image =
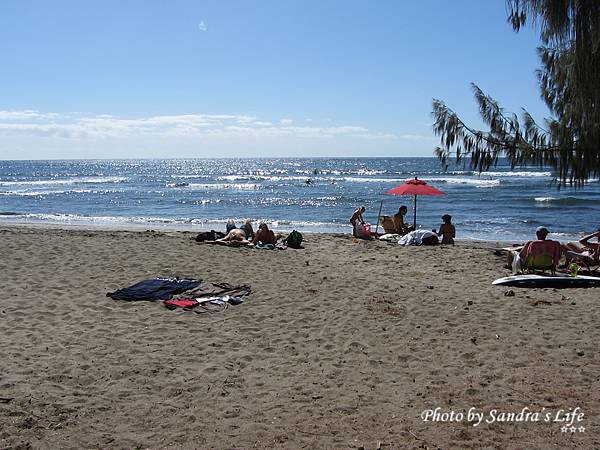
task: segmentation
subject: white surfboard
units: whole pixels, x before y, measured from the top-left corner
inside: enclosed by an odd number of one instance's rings
[[[492,285],[523,287],[550,287],[555,288],[600,287],[600,277],[580,275],[573,277],[568,274],[545,275],[531,274],[524,274],[505,277],[493,281]]]

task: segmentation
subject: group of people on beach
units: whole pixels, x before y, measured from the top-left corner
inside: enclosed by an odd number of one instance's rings
[[[456,231],[455,227],[452,223],[452,218],[449,214],[445,214],[441,217],[442,223],[437,230],[435,229],[430,232],[423,230],[427,234],[425,243],[437,244],[440,240],[436,237],[442,237],[441,244],[447,244],[454,245],[454,239],[456,236]],[[408,211],[407,205],[401,205],[397,213],[392,216],[394,226],[393,233],[403,236],[416,231],[413,225],[406,224],[404,219]],[[366,237],[361,228],[366,225],[363,215],[366,209],[363,205],[355,210],[350,219],[353,229],[353,236],[363,238]]]
[[[541,226],[536,229],[536,239],[528,242],[523,245],[512,248],[508,250],[507,261],[507,266],[513,269],[513,273],[518,273],[527,268],[549,268],[553,269],[558,266],[560,260],[564,255],[564,263],[561,268],[569,269],[572,263],[578,263],[588,268],[600,265],[600,227],[594,232],[586,235],[576,242],[572,242],[562,243],[558,241],[547,239],[550,232],[547,227]],[[590,242],[596,237],[597,242]],[[536,248],[540,249],[538,251],[534,250]]]
[[[277,244],[278,238],[273,231],[268,228],[267,224],[263,222],[259,223],[257,231],[255,232],[252,226],[252,221],[248,218],[238,229],[233,218],[227,221],[226,230],[226,235],[222,238],[211,241],[204,241],[207,243],[232,246],[243,246],[252,244],[256,246],[274,246]]]

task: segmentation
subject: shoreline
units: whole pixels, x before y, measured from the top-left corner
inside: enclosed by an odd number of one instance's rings
[[[490,243],[460,243],[456,246],[404,247],[376,241],[353,241],[349,235],[308,234],[304,250],[274,251],[195,244],[192,232],[153,232],[0,226],[0,280],[6,293],[0,300],[0,448],[21,446],[35,449],[120,448],[375,448],[380,441],[383,448],[497,448],[598,447],[597,424],[600,396],[595,386],[600,362],[597,293],[594,289],[508,289],[491,285],[493,280],[509,273]],[[105,294],[155,276],[196,277],[205,281],[252,285],[252,293],[242,304],[211,314],[167,310],[160,302],[127,302],[108,299]],[[530,420],[485,423],[475,427],[465,417],[472,408],[489,418],[492,409],[513,417],[524,409],[553,413],[578,408],[585,414],[575,425],[587,428],[585,432],[561,432],[562,423]],[[444,421],[451,411],[464,413],[464,421]],[[437,407],[441,420],[423,420]]]
[[[142,233],[148,231],[164,233],[188,233],[194,236],[200,232],[211,231],[211,228],[202,228],[194,229],[174,227],[153,224],[139,225],[136,224],[126,225],[121,224],[112,226],[108,224],[85,224],[53,223],[6,221],[0,221],[0,230],[2,227],[11,228],[32,228],[52,230],[105,231],[108,232],[138,232]],[[510,243],[515,243],[518,239],[510,240],[467,238],[454,239],[456,243],[478,243],[491,245],[495,243],[501,247],[506,246]],[[348,227],[348,232],[310,231],[304,231],[298,230],[305,236],[315,235],[320,236],[343,236],[352,238],[352,232],[351,227]],[[279,233],[286,234],[292,231],[292,229],[271,228],[274,232]],[[524,238],[520,243],[527,242]],[[225,222],[223,223],[221,228],[224,228]],[[384,230],[380,227],[380,233]],[[220,229],[215,231],[225,231]]]

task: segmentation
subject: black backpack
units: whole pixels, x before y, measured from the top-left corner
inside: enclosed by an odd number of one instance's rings
[[[287,246],[291,248],[298,249],[302,248],[301,244],[303,240],[303,237],[301,233],[295,230],[293,230],[287,237],[284,241],[284,242]]]

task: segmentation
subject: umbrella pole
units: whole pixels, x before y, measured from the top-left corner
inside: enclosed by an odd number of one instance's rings
[[[381,214],[383,202],[383,200],[382,199],[380,206],[379,212],[377,218],[377,223],[375,233],[376,235],[378,232],[378,227]]]
[[[416,226],[417,208],[417,195],[414,195],[414,215],[413,226],[413,230],[416,230]]]

